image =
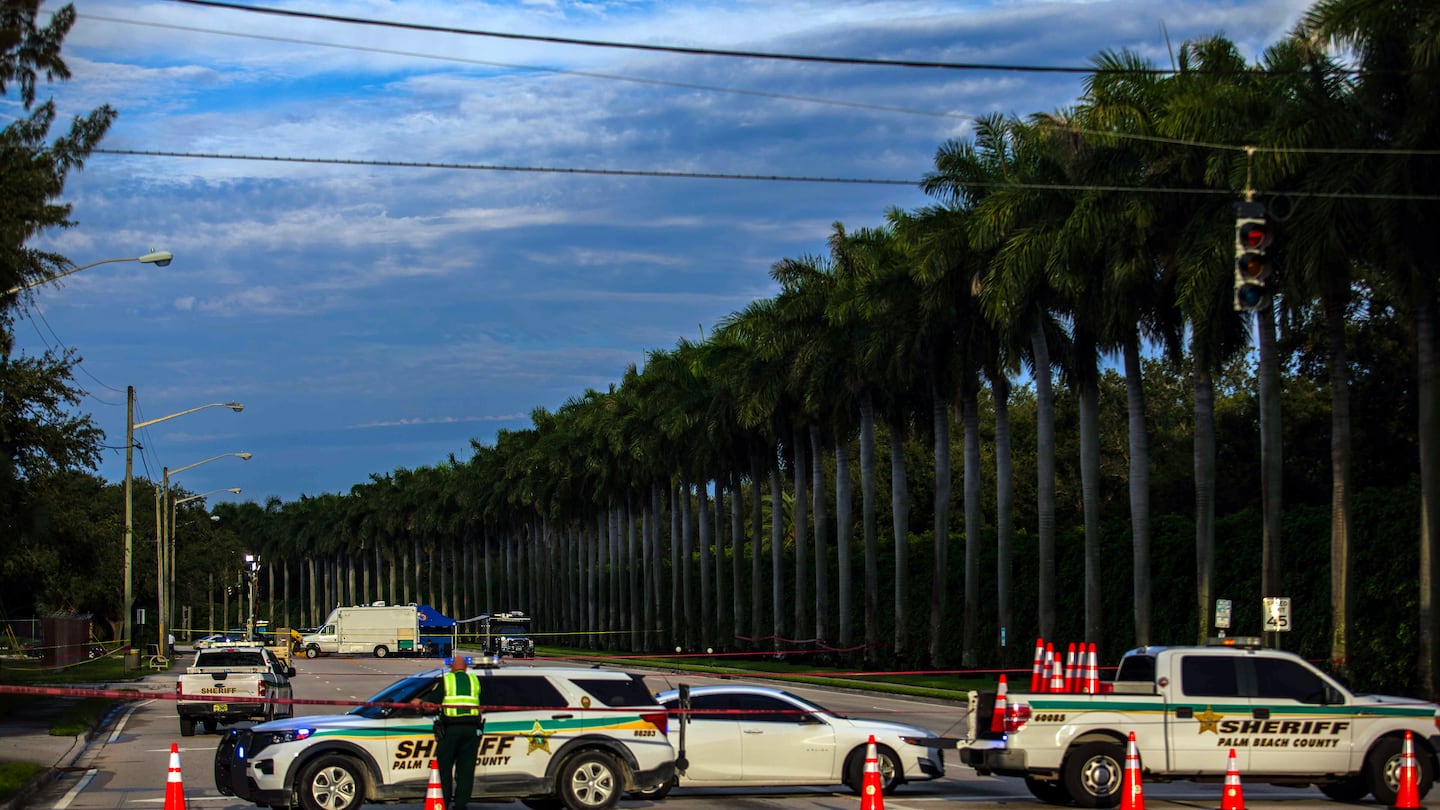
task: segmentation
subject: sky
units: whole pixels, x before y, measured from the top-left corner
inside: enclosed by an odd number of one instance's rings
[[[823,255],[834,222],[851,229],[881,225],[889,209],[913,210],[931,202],[916,186],[946,140],[968,138],[976,115],[1050,112],[1073,104],[1084,88],[1080,74],[874,66],[662,52],[474,35],[478,32],[702,49],[950,63],[1084,67],[1100,52],[1131,50],[1164,67],[1181,42],[1226,35],[1252,60],[1292,28],[1310,3],[1293,0],[991,0],[816,0],[812,2],[591,0],[236,0],[236,4],[443,30],[272,15],[165,0],[73,0],[79,19],[63,45],[72,80],[40,88],[59,105],[61,122],[108,103],[119,115],[101,147],[64,189],[76,226],[45,234],[31,246],[61,252],[77,265],[165,250],[175,254],[170,267],[109,262],[36,289],[16,327],[18,352],[75,349],[84,410],[108,436],[99,475],[123,481],[127,385],[136,388],[136,423],[223,401],[244,403],[242,413],[212,406],[138,431],[135,476],[159,481],[162,469],[194,465],[171,482],[220,501],[342,493],[376,475],[465,459],[503,429],[525,429],[535,408],[553,411],[588,389],[605,390],[651,351],[702,338],[727,316],[777,292],[769,268],[781,259]],[[5,125],[23,113],[13,92],[0,107]],[[780,181],[776,176],[884,182]]]

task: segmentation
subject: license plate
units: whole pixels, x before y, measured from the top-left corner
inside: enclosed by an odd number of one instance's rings
[[[223,703],[212,704],[212,712],[217,713],[223,713],[227,711],[227,705]]]

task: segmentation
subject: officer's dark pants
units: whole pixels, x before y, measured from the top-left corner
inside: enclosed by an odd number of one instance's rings
[[[472,720],[452,720],[443,721],[444,730],[437,740],[437,764],[447,810],[460,810],[469,802],[472,792],[480,739],[480,722]]]

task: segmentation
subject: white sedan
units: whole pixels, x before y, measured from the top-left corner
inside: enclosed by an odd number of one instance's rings
[[[944,775],[943,749],[948,741],[926,729],[887,721],[846,717],[784,690],[764,686],[718,685],[690,689],[690,715],[684,722],[684,753],[688,766],[670,783],[637,795],[658,799],[674,787],[846,786],[857,793],[861,790],[869,736],[874,735],[883,793],[888,794],[905,782],[938,778]],[[678,690],[659,693],[656,698],[670,711],[669,740],[680,752],[682,715]]]

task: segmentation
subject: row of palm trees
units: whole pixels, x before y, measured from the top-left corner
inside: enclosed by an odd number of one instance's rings
[[[931,665],[945,665],[958,622],[960,664],[979,664],[996,634],[979,625],[981,529],[994,525],[999,627],[1012,627],[1014,477],[1008,403],[1024,374],[1036,397],[1036,559],[1021,563],[1038,582],[1038,634],[1051,638],[1056,624],[1055,389],[1058,379],[1079,401],[1085,637],[1100,638],[1108,620],[1101,605],[1099,383],[1103,358],[1118,356],[1126,381],[1134,642],[1151,643],[1153,611],[1144,356],[1149,350],[1187,357],[1193,374],[1197,636],[1205,637],[1213,591],[1216,466],[1214,377],[1253,340],[1259,385],[1263,503],[1262,596],[1283,595],[1279,322],[1322,317],[1328,331],[1332,413],[1331,656],[1343,668],[1350,617],[1349,410],[1345,318],[1360,293],[1380,289],[1413,319],[1419,385],[1421,690],[1437,694],[1436,541],[1440,509],[1440,444],[1435,367],[1437,254],[1430,222],[1437,188],[1437,50],[1425,37],[1440,26],[1440,9],[1419,0],[1399,0],[1380,9],[1359,0],[1324,0],[1254,65],[1223,37],[1186,43],[1166,72],[1129,53],[1102,53],[1073,107],[1023,118],[981,117],[972,137],[943,144],[922,186],[935,202],[916,211],[891,210],[876,228],[833,227],[826,254],[780,260],[771,271],[779,292],[726,317],[708,338],[653,352],[606,391],[587,390],[553,412],[537,408],[529,428],[503,432],[468,459],[372,478],[349,493],[236,508],[281,560],[308,557],[309,624],[320,621],[323,606],[372,598],[434,601],[442,610],[524,604],[597,645],[642,647],[794,642],[907,656],[919,648]],[[1263,199],[1279,223],[1282,272],[1274,297],[1253,319],[1232,309],[1234,201]],[[907,444],[927,441],[934,491],[927,638],[911,639]],[[888,437],[892,571],[880,572],[877,431]],[[995,513],[982,515],[981,394],[990,402]],[[960,505],[963,583],[958,601],[947,586],[953,500]],[[962,431],[961,493],[952,499],[951,422]],[[763,599],[760,560],[768,536],[770,595]],[[858,514],[851,469],[860,477]]]

